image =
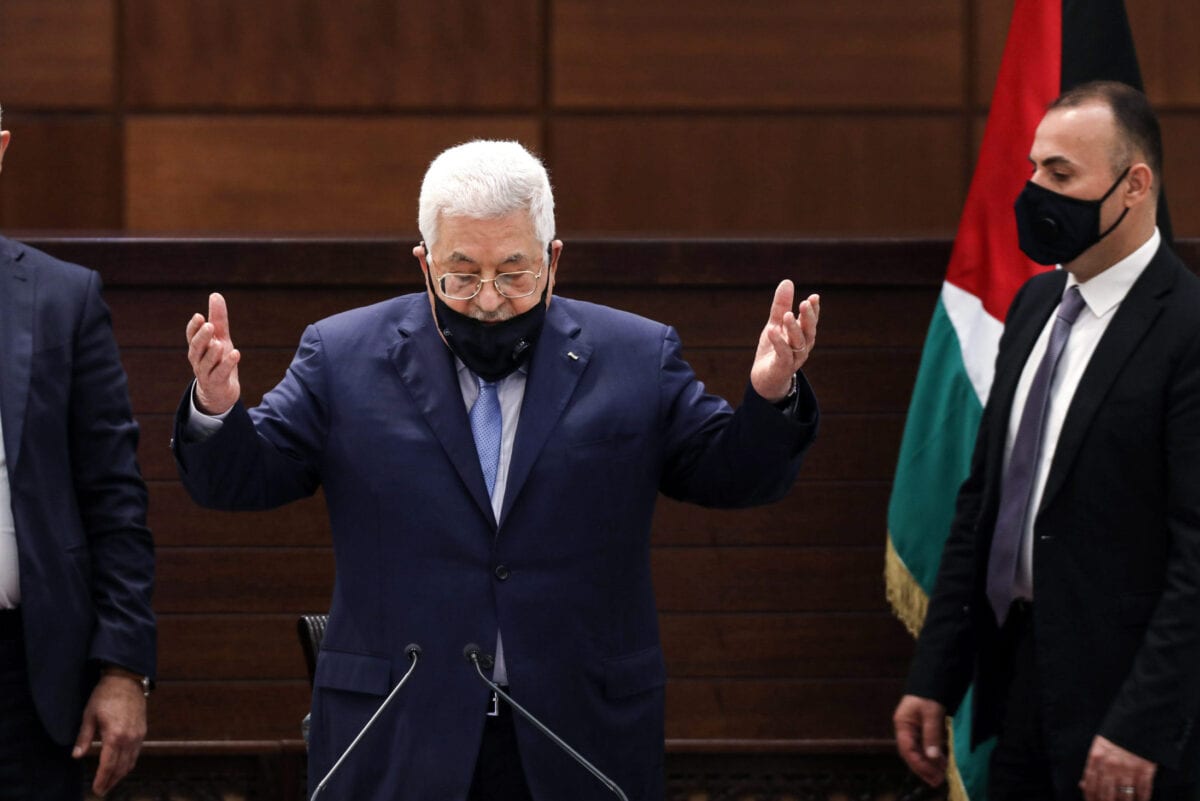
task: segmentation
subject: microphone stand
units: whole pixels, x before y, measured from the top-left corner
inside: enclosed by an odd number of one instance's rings
[[[418,663],[422,650],[416,643],[406,646],[405,655],[411,660],[411,665],[401,679],[354,739],[319,783],[311,796],[310,801],[315,801],[324,789],[327,783],[370,728],[408,680]]]
[[[474,666],[481,680],[514,709],[594,776],[623,801],[629,800],[619,786],[529,712],[512,699],[507,693],[484,674],[481,665],[481,650],[477,645],[469,644],[464,649],[464,655]],[[491,657],[484,657],[490,662]]]

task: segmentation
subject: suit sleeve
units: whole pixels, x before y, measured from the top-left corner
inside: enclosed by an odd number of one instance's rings
[[[1200,711],[1200,339],[1195,340],[1182,360],[1169,394],[1165,433],[1168,491],[1167,523],[1170,541],[1164,589],[1152,615],[1132,669],[1107,714],[1099,733],[1117,744],[1161,765],[1177,769]]]
[[[126,379],[112,329],[109,311],[101,297],[99,275],[93,272],[86,287],[82,314],[75,338],[69,407],[72,472],[74,488],[90,553],[93,600],[97,621],[89,648],[89,658],[113,663],[144,675],[155,675],[156,636],[155,619],[151,605],[154,577],[154,549],[146,523],[147,493],[136,459],[139,429],[132,416]]]
[[[325,387],[325,354],[318,327],[308,326],[284,379],[264,397],[260,406],[248,411],[239,400],[216,432],[201,441],[190,441],[185,429],[190,403],[190,385],[182,400],[176,418],[173,448],[182,482],[193,499],[202,506],[226,510],[257,510],[273,508],[313,494],[320,484],[321,459],[328,426]]]
[[[797,375],[798,398],[788,410],[782,411],[748,387],[741,406],[733,412],[723,399],[707,393],[681,355],[681,344],[675,331],[668,328],[662,340],[660,414],[666,434],[667,448],[661,490],[670,497],[709,506],[737,507],[768,503],[780,499],[789,490],[799,470],[804,453],[816,438],[819,416],[816,398],[802,373]]]

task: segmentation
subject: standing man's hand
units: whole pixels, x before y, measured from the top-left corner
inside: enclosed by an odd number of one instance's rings
[[[72,754],[77,759],[82,758],[87,752],[94,738],[98,736],[102,745],[97,769],[92,788],[95,795],[104,796],[131,771],[136,763],[147,728],[147,702],[140,684],[128,675],[107,674],[102,676],[93,691],[84,712],[82,723]]]
[[[794,289],[792,281],[784,279],[776,289],[768,321],[761,334],[750,378],[754,390],[762,397],[773,402],[783,399],[789,392],[793,377],[806,361],[814,345],[820,308],[820,297],[814,293],[800,303],[798,315],[793,311]]]
[[[947,755],[945,745],[945,706],[935,701],[913,695],[904,695],[894,713],[893,720],[898,751],[913,772],[931,786],[938,786],[944,781],[947,763]]]
[[[1086,801],[1150,801],[1157,764],[1124,749],[1101,736],[1096,736],[1093,741],[1080,785]]]
[[[187,324],[188,357],[196,378],[195,402],[200,412],[212,415],[222,414],[232,408],[240,396],[240,386],[237,367],[240,360],[240,353],[233,345],[230,334],[229,321],[225,300],[219,293],[212,293],[209,298],[208,319],[196,312]]]

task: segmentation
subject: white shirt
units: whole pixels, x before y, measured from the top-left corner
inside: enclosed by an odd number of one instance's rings
[[[1129,290],[1148,265],[1160,246],[1161,237],[1157,227],[1151,237],[1129,256],[1082,284],[1073,275],[1068,277],[1064,292],[1077,285],[1085,304],[1072,328],[1052,382],[1039,459],[1035,471],[1029,506],[1032,511],[1025,520],[1013,597],[1033,599],[1033,528],[1060,433],[1072,399],[1097,345]],[[1011,410],[1006,439],[1004,466],[1006,471],[1016,434],[1035,373],[1046,351],[1055,316],[1051,314],[1028,357],[1019,381]]]
[[[11,506],[11,492],[7,468],[7,462],[2,437],[0,435],[0,609],[16,608],[20,602],[19,566],[14,519]]]

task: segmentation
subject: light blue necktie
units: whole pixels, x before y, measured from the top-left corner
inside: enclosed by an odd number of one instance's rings
[[[477,377],[479,384],[479,396],[469,412],[469,419],[489,497],[494,491],[499,465],[502,430],[502,415],[497,391],[498,383],[485,381]]]
[[[497,478],[499,465],[503,422],[501,409],[498,397],[498,382],[488,382],[476,376],[479,386],[479,394],[469,413],[469,419],[489,497],[493,495]],[[502,642],[498,632],[494,679],[502,683],[506,683],[506,675],[503,669],[504,662]]]

